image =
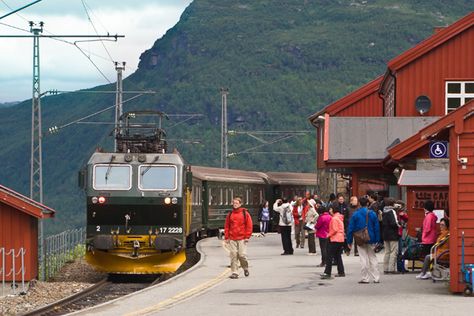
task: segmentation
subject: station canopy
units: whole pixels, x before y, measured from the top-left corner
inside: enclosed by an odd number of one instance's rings
[[[329,124],[329,145],[328,160],[383,160],[388,154],[388,148],[406,139],[415,134],[421,129],[439,119],[439,117],[331,117]]]

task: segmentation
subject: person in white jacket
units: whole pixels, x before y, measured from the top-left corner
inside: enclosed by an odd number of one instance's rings
[[[279,214],[279,227],[281,236],[282,244],[284,252],[280,255],[293,255],[294,250],[293,249],[291,238],[291,232],[293,220],[292,208],[290,203],[285,199],[277,199],[273,206],[273,210]]]

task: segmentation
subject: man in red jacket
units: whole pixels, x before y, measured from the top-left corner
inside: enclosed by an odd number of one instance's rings
[[[247,209],[241,207],[242,201],[240,197],[235,197],[233,200],[233,210],[227,215],[224,227],[225,229],[225,241],[230,251],[231,267],[232,275],[229,277],[233,279],[238,279],[238,263],[240,260],[240,264],[244,271],[245,277],[249,276],[248,264],[246,250],[248,241],[252,233],[253,225],[251,217]]]

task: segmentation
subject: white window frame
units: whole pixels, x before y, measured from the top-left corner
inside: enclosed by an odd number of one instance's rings
[[[177,190],[178,182],[178,175],[177,168],[175,165],[163,164],[153,164],[151,165],[147,164],[143,164],[145,165],[140,165],[138,168],[138,188],[142,191],[162,191],[166,192],[175,191]],[[172,167],[174,170],[174,187],[171,189],[154,189],[156,188],[146,189],[142,188],[142,177],[141,173],[142,168],[147,168],[150,167],[150,168],[157,167]]]
[[[445,106],[446,114],[457,109],[457,108],[448,108],[448,99],[451,98],[459,98],[460,100],[460,105],[458,108],[464,105],[466,102],[466,98],[473,98],[474,100],[474,93],[466,93],[465,91],[465,87],[466,83],[470,83],[474,84],[474,81],[446,81],[445,84]],[[448,84],[451,84],[454,83],[460,84],[461,88],[459,93],[448,93]]]
[[[132,169],[131,165],[117,164],[97,164],[93,166],[93,180],[92,178],[93,189],[97,191],[109,191],[107,190],[116,191],[127,191],[131,189],[132,185]],[[116,188],[112,187],[108,188],[97,188],[96,185],[96,168],[99,167],[128,167],[129,171],[129,187],[127,188]]]

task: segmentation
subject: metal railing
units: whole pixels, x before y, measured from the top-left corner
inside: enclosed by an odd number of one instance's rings
[[[20,293],[25,293],[25,257],[26,251],[24,248],[20,248],[17,250],[11,248],[8,252],[3,246],[0,250],[2,263],[0,271],[2,278],[2,296],[6,295],[5,294],[6,278],[10,277],[12,281],[12,293],[16,295],[17,283],[17,276],[19,282],[21,278],[22,289]],[[7,274],[7,257],[11,257],[11,267]],[[20,266],[18,271],[16,267],[16,262],[20,259]]]
[[[86,228],[80,228],[78,229],[69,230],[58,234],[47,237],[44,241],[44,266],[40,268],[40,279],[47,280],[53,276],[67,263],[79,257],[84,256],[85,250]]]

